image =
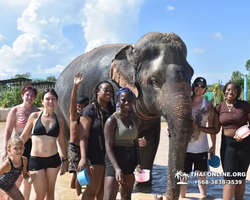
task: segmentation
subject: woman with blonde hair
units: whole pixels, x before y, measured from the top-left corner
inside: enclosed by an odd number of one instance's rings
[[[0,189],[6,192],[10,198],[11,197],[14,200],[24,200],[24,198],[22,194],[18,188],[15,184],[15,183],[21,173],[24,180],[30,185],[34,179],[28,174],[27,169],[27,158],[23,156],[22,155],[24,151],[24,142],[21,138],[17,137],[12,137],[8,142],[7,144],[8,158],[3,162],[1,167],[0,168]]]

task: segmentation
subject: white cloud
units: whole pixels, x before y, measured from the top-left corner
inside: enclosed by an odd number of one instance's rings
[[[198,47],[196,48],[192,50],[190,50],[194,53],[204,53],[205,51],[205,49]]]
[[[224,39],[225,38],[222,34],[218,32],[219,33],[214,33],[213,36],[214,39]]]
[[[0,34],[0,42],[6,39],[4,36]]]
[[[9,77],[13,76],[17,73],[21,73],[30,72],[33,77],[40,77],[50,73],[56,77],[72,59],[75,55],[70,54],[70,50],[74,48],[72,44],[63,34],[63,27],[76,24],[82,25],[84,31],[83,35],[87,43],[86,52],[102,44],[115,43],[122,41],[128,41],[135,28],[137,23],[137,19],[143,0],[128,0],[124,1],[110,0],[42,0],[28,0],[18,1],[14,0],[6,1],[0,0],[1,6],[4,5],[1,9],[10,11],[15,14],[15,18],[11,20],[12,26],[11,32],[15,28],[21,34],[14,40],[12,44],[4,44],[0,49],[0,77]],[[0,17],[11,16],[8,12],[1,12]],[[4,31],[2,34],[7,35]],[[15,23],[18,26],[14,27]]]
[[[4,0],[0,0],[1,7],[2,6],[6,6],[18,8],[23,8],[27,6],[31,1],[32,0],[7,0],[9,1]]]
[[[172,6],[167,6],[167,10],[172,11],[170,10],[174,10],[174,7]]]
[[[71,0],[67,1],[55,0],[46,0],[42,1],[38,0],[31,0],[20,16],[17,20],[17,28],[22,34],[18,36],[11,46],[3,45],[0,49],[0,69],[1,73],[0,76],[6,77],[15,75],[17,73],[31,72],[32,76],[37,77],[50,73],[53,75],[62,71],[62,65],[66,65],[71,61],[68,60],[69,50],[73,48],[72,43],[62,35],[63,27],[70,24],[78,24],[80,25],[84,18],[82,10],[84,6],[84,2],[81,0]],[[40,66],[41,71],[36,70],[36,66]]]
[[[84,12],[86,16],[86,20],[81,23],[84,28],[85,34],[85,38],[88,44],[85,51],[89,51],[98,46],[103,45],[101,44],[116,43],[123,40],[126,35],[127,39],[134,31],[130,31],[134,29],[137,23],[137,17],[140,11],[140,8],[144,0],[129,0],[125,1],[109,0],[86,0],[86,3],[84,7]]]
[[[60,73],[66,68],[64,66],[60,65],[56,65],[55,67],[47,68],[43,70],[42,71],[39,65],[37,68],[40,72],[42,74],[48,74],[46,75],[50,74],[48,75],[53,74]]]

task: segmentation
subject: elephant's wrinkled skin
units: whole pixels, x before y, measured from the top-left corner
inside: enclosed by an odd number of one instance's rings
[[[186,60],[187,49],[184,43],[179,36],[173,33],[149,33],[141,38],[135,45],[125,44],[118,44],[102,46],[82,55],[78,57],[63,71],[58,80],[55,88],[58,93],[59,98],[58,105],[58,113],[63,115],[66,121],[66,127],[69,127],[69,115],[70,97],[73,86],[73,82],[74,74],[78,71],[82,72],[84,80],[79,86],[78,95],[84,94],[92,98],[92,89],[96,83],[105,80],[111,80],[116,92],[119,87],[131,87],[137,96],[134,108],[135,115],[138,117],[140,124],[140,137],[144,136],[147,140],[147,146],[141,149],[143,163],[143,167],[151,169],[157,148],[158,148],[160,131],[160,117],[162,114],[167,121],[171,135],[169,145],[168,183],[167,184],[167,199],[178,199],[179,191],[178,181],[175,177],[175,173],[183,168],[184,159],[188,141],[190,136],[192,123],[191,118],[190,81],[193,74],[193,70]],[[65,136],[69,137],[68,131]]]

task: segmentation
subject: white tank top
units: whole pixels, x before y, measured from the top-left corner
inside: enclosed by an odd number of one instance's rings
[[[199,131],[195,131],[195,128],[194,131],[191,137],[191,141],[188,143],[187,152],[192,153],[199,153],[208,152],[209,150],[208,142],[207,137],[207,133],[206,133]],[[208,116],[208,112],[206,109],[206,99],[204,98],[203,97],[201,109],[199,109],[197,113],[192,112],[192,115],[196,122],[200,121],[200,125],[205,127],[207,122]]]

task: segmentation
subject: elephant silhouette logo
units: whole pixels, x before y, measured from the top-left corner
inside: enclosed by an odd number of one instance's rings
[[[183,173],[181,169],[179,172],[178,170],[175,174],[175,178],[176,178],[180,181],[176,183],[181,185],[185,184],[189,184],[185,181],[189,178],[189,175],[186,173],[184,171]]]

